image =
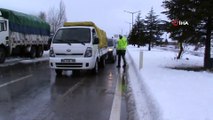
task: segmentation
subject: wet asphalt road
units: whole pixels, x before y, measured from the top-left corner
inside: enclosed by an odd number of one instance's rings
[[[109,120],[111,112],[113,100],[115,92],[116,84],[117,80],[123,78],[124,74],[122,68],[120,71],[115,68],[115,64],[109,64],[103,69],[101,69],[98,75],[93,75],[89,72],[83,71],[77,75],[72,75],[72,71],[64,71],[62,76],[56,76],[55,72],[49,68],[48,61],[25,64],[20,63],[15,65],[4,67],[0,67],[0,120]],[[121,111],[121,120],[126,120],[127,116],[126,99],[122,94]],[[124,94],[126,85],[121,84],[122,88]]]

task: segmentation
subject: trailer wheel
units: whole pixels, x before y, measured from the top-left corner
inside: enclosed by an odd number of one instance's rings
[[[36,56],[36,47],[34,46],[32,46],[30,52],[30,58],[35,58]]]
[[[5,62],[6,54],[5,49],[0,47],[0,63],[4,63]]]
[[[27,57],[28,56],[27,52],[27,48],[24,46],[20,48],[20,53],[19,53],[21,57]]]
[[[36,50],[36,57],[42,57],[43,55],[43,50],[42,46],[38,46]]]

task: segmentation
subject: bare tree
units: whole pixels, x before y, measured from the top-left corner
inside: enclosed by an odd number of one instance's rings
[[[45,21],[46,21],[46,19],[47,17],[45,12],[41,11],[40,12],[38,16],[40,18]]]
[[[51,28],[51,32],[54,32],[52,33],[56,32],[56,31],[59,27],[63,26],[64,22],[66,22],[67,18],[66,17],[65,5],[63,1],[61,0],[60,3],[59,8],[57,9],[54,7],[50,8],[49,12],[48,13],[48,23],[50,24]]]

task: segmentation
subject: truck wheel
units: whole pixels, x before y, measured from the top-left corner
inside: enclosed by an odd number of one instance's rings
[[[0,48],[0,63],[4,63],[5,62],[6,54],[5,49],[4,48]]]
[[[55,69],[56,74],[60,76],[62,75],[62,70],[60,69]]]
[[[112,63],[115,63],[116,59],[116,56],[113,56],[111,59]]]
[[[103,69],[104,68],[106,64],[106,60],[103,58],[101,58],[100,65]]]
[[[42,57],[43,55],[43,50],[42,46],[38,46],[36,50],[36,57]]]
[[[34,46],[32,46],[30,52],[30,58],[35,58],[36,56],[36,47]]]
[[[20,54],[21,57],[27,57],[28,56],[27,52],[26,48],[27,50],[27,48],[23,46],[23,47],[20,48],[20,50],[21,50],[19,54]]]
[[[99,65],[97,59],[96,62],[95,66],[92,70],[93,75],[94,74],[97,74],[99,70]]]

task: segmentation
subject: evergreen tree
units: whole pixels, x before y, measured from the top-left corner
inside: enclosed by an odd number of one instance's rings
[[[148,40],[149,46],[148,50],[150,51],[151,49],[151,44],[152,44],[163,34],[159,27],[160,22],[162,22],[158,19],[158,15],[155,15],[155,13],[152,7],[151,9],[146,17],[144,23],[145,21],[146,31],[146,35]]]
[[[146,41],[145,35],[144,33],[144,29],[145,29],[143,21],[140,16],[140,13],[139,13],[136,19],[136,20],[135,24],[134,24],[129,36],[129,43],[134,45],[137,44],[138,46],[138,47],[142,45],[145,45]]]
[[[195,43],[200,40],[205,40],[205,48],[204,63],[204,67],[207,68],[211,67],[210,56],[210,52],[211,48],[210,46],[211,36],[213,28],[213,1],[211,0],[166,0],[163,2],[163,6],[167,11],[162,12],[167,15],[167,17],[171,20],[176,19],[182,21],[187,20],[189,24],[190,25],[184,26],[171,26],[171,37],[178,40],[180,44],[185,41],[191,41]]]
[[[137,31],[136,29],[137,41],[138,48],[140,46],[144,46],[146,43],[146,37],[144,32],[145,30],[144,21],[145,20],[141,19],[141,14],[139,13],[136,19],[136,25]]]
[[[136,33],[137,29],[135,24],[134,24],[131,31],[130,32],[130,33],[128,37],[128,43],[134,45],[134,47],[137,43],[137,37]]]

